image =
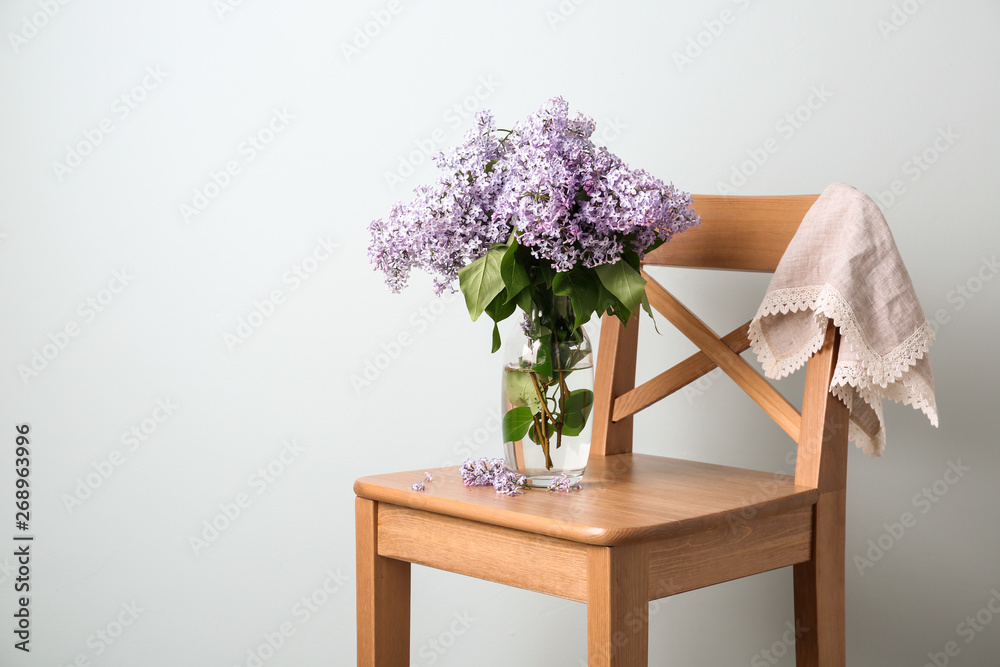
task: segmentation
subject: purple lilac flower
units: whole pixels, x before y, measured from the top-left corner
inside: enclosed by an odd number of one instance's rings
[[[490,111],[480,111],[461,145],[435,156],[436,165],[444,172],[434,185],[417,187],[413,202],[395,205],[386,220],[372,221],[369,260],[386,275],[387,286],[396,293],[405,286],[412,268],[420,268],[434,275],[437,294],[452,287],[457,271],[484,254],[495,243],[505,243],[515,229],[520,244],[528,248],[535,258],[549,261],[558,272],[580,265],[590,268],[619,261],[627,251],[641,255],[655,240],[663,240],[698,223],[689,196],[640,169],[632,171],[620,158],[589,140],[596,126],[591,118],[578,114],[570,118],[568,104],[557,96],[509,131],[497,129]]]
[[[492,459],[484,457],[479,459],[467,459],[460,467],[460,472],[466,486],[479,486],[492,485],[494,479],[498,471],[502,471],[507,470],[506,463],[503,459],[497,458]]]
[[[425,486],[423,482],[418,482],[416,483],[415,483],[411,486],[412,490],[416,491],[421,492],[425,490]]]
[[[504,459],[498,458],[484,458],[477,459],[467,459],[460,467],[460,472],[466,486],[482,486],[493,485],[497,492],[512,496],[522,494],[521,488],[526,484],[526,477],[509,470]]]
[[[520,495],[523,493],[522,489],[526,484],[526,477],[508,470],[494,477],[493,485],[497,492],[510,496]]]
[[[583,487],[578,483],[572,483],[569,477],[564,475],[555,477],[550,483],[549,488],[550,491],[561,491],[569,493],[570,491],[579,490]]]
[[[414,200],[409,204],[395,204],[386,222],[374,220],[369,227],[372,236],[368,251],[370,262],[386,273],[386,283],[392,291],[398,292],[405,286],[411,269],[417,267],[435,275],[436,290],[439,294],[451,285],[460,269],[486,252],[491,244],[505,242],[510,236],[510,225],[493,221],[493,202],[502,180],[503,167],[495,168],[502,151],[491,113],[483,110],[476,115],[476,126],[467,133],[463,144],[434,157],[436,164],[446,173],[433,185],[416,187]]]
[[[425,475],[424,482],[432,482],[433,480],[431,473],[425,471]]]

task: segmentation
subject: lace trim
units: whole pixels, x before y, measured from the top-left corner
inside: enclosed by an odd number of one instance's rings
[[[868,344],[849,304],[839,291],[829,285],[777,289],[767,294],[749,328],[750,342],[768,377],[779,379],[797,370],[821,347],[828,320],[832,319],[842,337],[858,358],[858,363],[838,364],[829,390],[850,408],[855,393],[875,411],[880,427],[876,434],[866,433],[852,418],[849,438],[870,455],[880,455],[885,446],[884,425],[881,401],[885,397],[921,410],[935,427],[939,424],[932,383],[913,368],[919,359],[923,358],[934,339],[934,333],[927,320],[904,341],[887,355],[880,355]],[[762,317],[793,312],[813,310],[817,331],[797,350],[781,358],[776,356],[761,326]]]
[[[781,289],[768,293],[757,312],[750,330],[752,343],[756,351],[763,338],[759,323],[762,316],[810,309],[816,313],[819,331],[817,338],[822,339],[827,318],[832,318],[843,338],[852,348],[867,373],[869,380],[884,388],[890,383],[898,380],[926,354],[935,337],[933,330],[926,321],[904,341],[887,355],[883,356],[876,352],[867,342],[850,305],[836,289],[829,285]],[[818,348],[808,350],[802,349],[780,362],[781,367],[793,366],[796,371]],[[774,362],[773,354],[767,352],[767,357]],[[807,347],[811,348],[814,338]]]
[[[880,399],[887,398],[904,405],[912,405],[914,409],[920,410],[935,428],[939,425],[933,386],[925,377],[914,369],[904,375],[900,381],[890,383],[884,388],[871,386],[867,373],[858,363],[842,363],[837,365],[831,384],[831,391],[834,386],[848,386],[856,390],[863,400],[874,408],[880,404]],[[881,409],[877,411],[881,423]]]
[[[905,396],[902,400],[903,405],[911,405],[926,415],[933,426],[938,428],[939,424],[933,385],[921,374],[913,373],[904,377],[904,388],[905,392],[901,391],[899,396]],[[900,402],[899,398],[893,397],[895,401]]]
[[[875,434],[870,434],[856,422],[853,418],[849,420],[849,428],[848,439],[852,441],[870,457],[882,456],[886,443],[884,425],[879,414],[879,428]],[[850,412],[853,405],[853,398],[855,393],[850,386],[831,386],[831,393],[844,403]],[[881,403],[878,402],[879,409],[881,413]]]
[[[765,297],[750,325],[748,334],[753,350],[764,369],[765,375],[773,379],[780,379],[799,369],[822,345],[825,326],[818,326],[817,331],[800,349],[781,358],[777,358],[761,327],[760,323],[763,317],[768,315],[793,313],[802,310],[814,310],[821,287],[807,287],[805,288],[788,288],[769,292]]]

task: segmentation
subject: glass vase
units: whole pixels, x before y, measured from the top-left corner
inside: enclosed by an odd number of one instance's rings
[[[575,316],[569,296],[543,295],[532,301],[531,310],[524,316],[521,327],[507,339],[504,349],[501,395],[502,432],[505,458],[510,469],[526,476],[528,486],[546,488],[558,477],[568,477],[571,483],[577,483],[584,474],[591,446],[594,377],[591,341],[583,328],[575,326]]]

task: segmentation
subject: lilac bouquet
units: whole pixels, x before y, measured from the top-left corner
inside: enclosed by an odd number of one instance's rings
[[[474,322],[485,312],[493,321],[493,352],[501,346],[498,324],[520,308],[526,316],[525,332],[537,345],[522,383],[537,396],[512,402],[503,423],[505,441],[514,442],[528,434],[545,449],[546,467],[551,468],[548,440],[582,428],[590,412],[593,393],[586,389],[568,391],[564,376],[582,353],[573,346],[583,339],[582,325],[596,314],[612,314],[625,323],[642,307],[649,311],[640,264],[644,255],[684,230],[699,223],[689,196],[640,169],[631,169],[617,156],[591,142],[595,121],[578,113],[571,118],[566,101],[556,96],[512,129],[497,129],[490,111],[481,111],[462,144],[434,157],[442,174],[434,184],[416,187],[414,201],[394,205],[387,219],[370,223],[369,259],[385,276],[389,290],[400,292],[414,267],[433,274],[437,293],[453,288],[456,277]]]

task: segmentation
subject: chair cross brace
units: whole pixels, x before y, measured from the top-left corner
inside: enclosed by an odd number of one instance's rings
[[[708,360],[728,374],[794,441],[799,442],[802,415],[793,406],[735,351],[731,344],[738,332],[742,333],[743,327],[727,335],[727,340],[721,339],[714,331],[644,270],[642,274],[647,282],[647,295],[651,304],[682,333],[698,346]]]
[[[624,419],[663,399],[715,369],[717,365],[703,352],[699,351],[686,359],[648,381],[617,398],[614,405],[613,421]],[[748,333],[749,321],[720,339],[735,353],[739,354],[750,347]]]

